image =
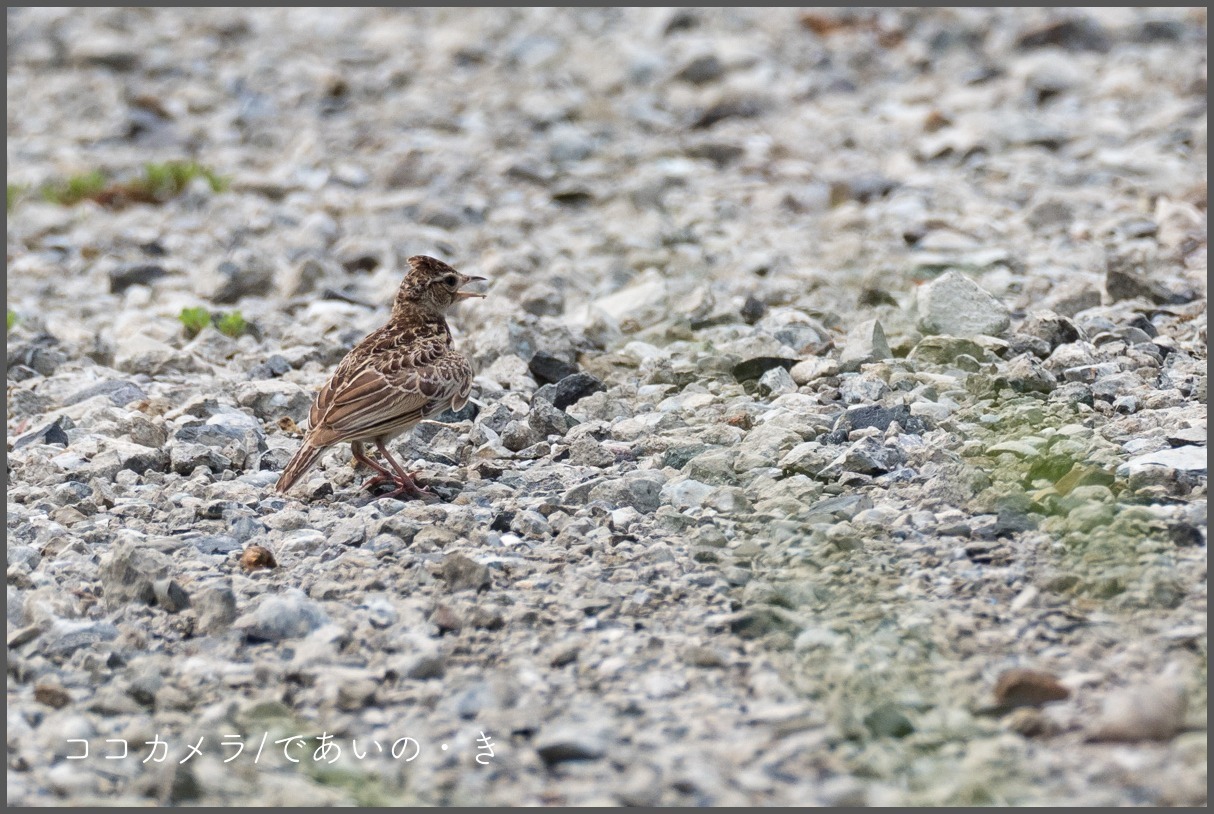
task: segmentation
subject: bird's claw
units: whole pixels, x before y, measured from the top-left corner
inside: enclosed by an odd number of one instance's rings
[[[391,478],[381,474],[370,479],[363,485],[363,489],[372,490],[384,484],[391,484],[396,487],[394,490],[376,495],[374,499],[385,498],[391,498],[395,499],[405,496],[417,498],[427,503],[439,502],[442,498],[431,489],[420,485],[412,478]]]
[[[361,488],[367,491],[372,491],[379,486],[391,482],[395,482],[394,480],[382,474],[378,474],[366,481]]]

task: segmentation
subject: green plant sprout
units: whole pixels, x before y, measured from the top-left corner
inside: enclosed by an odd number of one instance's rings
[[[198,334],[205,326],[211,322],[211,317],[207,309],[201,307],[183,308],[178,318],[185,330],[187,338],[192,338]]]
[[[245,332],[247,324],[242,315],[239,311],[234,311],[215,318],[215,325],[221,333],[234,338]]]

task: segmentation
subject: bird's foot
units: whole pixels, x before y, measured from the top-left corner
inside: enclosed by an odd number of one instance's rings
[[[386,483],[395,483],[395,479],[389,477],[383,474],[378,474],[369,479],[362,485],[361,489],[368,491],[372,491],[376,488]]]
[[[402,497],[410,497],[422,500],[424,502],[431,503],[440,501],[441,497],[429,488],[421,485],[410,475],[403,478],[389,478],[379,474],[363,486],[370,489],[383,484],[393,484],[396,488],[392,491],[375,496],[378,498],[391,498],[398,499]]]

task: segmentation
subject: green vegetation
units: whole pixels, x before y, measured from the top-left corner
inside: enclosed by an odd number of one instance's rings
[[[221,315],[217,315],[215,322],[216,326],[220,332],[230,337],[236,337],[245,332],[247,325],[242,315],[238,310]]]
[[[196,162],[169,162],[145,165],[144,177],[129,186],[156,201],[162,201],[180,194],[196,178],[204,178],[214,193],[223,192],[229,187],[229,181]]]
[[[211,322],[211,317],[209,312],[204,307],[184,308],[178,318],[185,330],[187,338],[192,338],[198,334],[205,326]]]
[[[203,178],[215,193],[228,190],[229,180],[195,161],[171,161],[145,164],[142,175],[131,180],[117,181],[101,170],[94,170],[43,184],[38,190],[46,201],[64,206],[71,206],[87,199],[105,207],[116,209],[138,203],[157,204],[163,203],[183,193],[195,179]],[[8,188],[8,208],[10,212],[26,192],[26,187],[10,184]]]
[[[25,186],[17,184],[8,184],[7,189],[7,211],[12,211],[18,201],[24,196],[27,191]]]
[[[90,172],[75,175],[65,180],[55,181],[44,185],[41,189],[42,197],[49,202],[65,206],[71,206],[84,200],[97,197],[107,186],[107,177],[100,171],[95,170]]]
[[[219,331],[227,336],[235,338],[246,332],[250,327],[239,311],[210,313],[205,307],[184,308],[178,318],[184,328],[187,338],[193,338],[209,324],[214,324]]]
[[[17,313],[10,309],[7,312],[7,332],[11,332],[18,321]]]

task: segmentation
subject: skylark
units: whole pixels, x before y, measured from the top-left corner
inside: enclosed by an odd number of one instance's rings
[[[460,289],[466,284],[485,279],[462,274],[443,262],[427,256],[415,256],[408,259],[411,269],[398,288],[389,322],[366,337],[343,358],[330,380],[319,391],[310,410],[309,427],[301,448],[288,463],[275,487],[278,492],[286,492],[313,466],[328,447],[345,442],[351,443],[354,459],[379,473],[362,486],[367,490],[388,482],[397,488],[386,496],[395,497],[405,494],[433,498],[389,453],[386,443],[424,420],[448,409],[460,410],[467,402],[474,374],[466,357],[455,350],[445,314],[456,301],[485,295]],[[386,468],[365,455],[363,444],[372,442],[391,468]]]

